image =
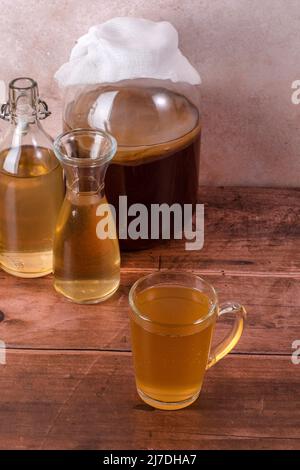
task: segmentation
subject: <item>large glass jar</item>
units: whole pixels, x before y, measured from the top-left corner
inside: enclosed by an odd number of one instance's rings
[[[114,135],[118,143],[118,150],[107,172],[106,183],[108,201],[115,206],[118,214],[119,196],[127,196],[128,207],[134,203],[145,204],[150,215],[150,204],[196,204],[199,172],[201,126],[199,102],[199,86],[185,83],[175,83],[170,80],[144,79],[131,79],[109,84],[103,84],[84,86],[72,86],[65,89],[64,129],[69,130],[77,128],[91,128],[102,129]],[[121,249],[142,249],[150,246],[156,241],[147,239],[134,239],[120,240]],[[159,239],[163,238],[160,231]]]

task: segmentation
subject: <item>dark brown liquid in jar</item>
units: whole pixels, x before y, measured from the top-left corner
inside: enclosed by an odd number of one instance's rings
[[[118,143],[118,151],[106,174],[106,193],[108,201],[115,206],[118,217],[119,196],[127,196],[127,206],[137,203],[146,205],[150,217],[151,204],[196,204],[199,168],[201,127],[197,108],[184,96],[162,88],[123,87],[109,86],[101,89],[97,87],[85,94],[80,95],[75,102],[70,104],[65,115],[65,129],[80,127],[92,127],[105,129],[114,135]],[[145,239],[131,240],[120,240],[120,247],[124,250],[133,250],[147,248],[160,241],[162,237],[158,240]],[[150,233],[151,221],[149,217],[148,224]],[[128,223],[136,217],[128,217]]]

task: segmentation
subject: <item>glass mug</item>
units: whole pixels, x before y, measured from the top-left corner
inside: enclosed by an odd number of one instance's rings
[[[158,409],[171,410],[179,409],[188,406],[198,398],[203,382],[205,371],[229,353],[240,339],[246,314],[245,308],[240,304],[233,302],[220,305],[214,287],[203,279],[193,274],[177,272],[158,272],[139,279],[132,287],[129,294],[132,347],[137,389],[139,395],[144,402]],[[226,314],[235,314],[232,328],[225,338],[217,345],[211,349],[211,343],[216,320]]]

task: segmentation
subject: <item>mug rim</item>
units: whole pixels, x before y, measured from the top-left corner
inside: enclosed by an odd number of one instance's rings
[[[158,271],[145,275],[140,278],[131,286],[128,297],[129,299],[129,304],[134,314],[140,319],[151,324],[158,325],[170,328],[180,326],[177,324],[166,324],[162,322],[154,321],[149,318],[138,309],[135,303],[134,298],[134,293],[141,283],[148,279],[149,279],[161,276],[162,278],[165,276],[185,276],[188,278],[199,281],[207,287],[211,292],[213,299],[212,303],[206,315],[200,318],[193,322],[180,325],[182,327],[186,327],[195,325],[199,325],[207,321],[211,317],[212,317],[218,304],[218,296],[216,290],[212,284],[196,274],[192,272],[181,271],[177,270],[166,270],[164,271]],[[163,285],[167,284],[163,280],[155,285]],[[178,286],[190,288],[182,284],[178,282]],[[200,292],[202,291],[200,289],[194,288]]]

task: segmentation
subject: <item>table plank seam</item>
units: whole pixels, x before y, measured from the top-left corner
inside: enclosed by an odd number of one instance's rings
[[[234,439],[255,440],[260,439],[273,440],[280,440],[278,441],[287,440],[295,440],[300,441],[300,437],[285,437],[260,435],[246,436],[248,435],[230,434],[232,433],[225,434],[203,433],[199,433],[191,435],[190,433],[189,437],[193,436],[198,437],[205,437],[224,438],[230,440],[230,439]]]
[[[212,270],[200,269],[186,268],[185,266],[184,271],[187,272],[192,272],[196,274],[210,276],[219,276],[221,275],[229,277],[248,277],[269,278],[273,278],[300,279],[300,271],[284,272],[271,272],[264,271],[266,272],[254,271],[235,271],[219,269],[220,270]],[[163,268],[159,270],[161,271],[173,270],[173,268]],[[178,269],[179,268],[174,268],[174,270]]]
[[[20,352],[22,351],[30,353],[31,352],[52,353],[72,353],[77,354],[87,353],[85,354],[94,353],[122,354],[131,355],[132,351],[129,349],[94,349],[96,348],[86,349],[87,348],[82,349],[66,348],[68,349],[60,348],[43,348],[11,347],[7,347],[7,351],[12,352]],[[267,352],[246,352],[232,351],[226,356],[253,357],[259,357],[263,358],[270,357],[291,357],[291,353]]]

